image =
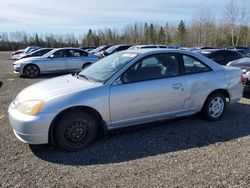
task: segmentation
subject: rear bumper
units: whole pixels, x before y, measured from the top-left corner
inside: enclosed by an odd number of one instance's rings
[[[239,101],[243,96],[244,86],[242,84],[238,84],[233,87],[234,88],[229,89],[230,97],[230,103],[234,103]]]

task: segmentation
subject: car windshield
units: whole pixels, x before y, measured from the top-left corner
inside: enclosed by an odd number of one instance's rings
[[[116,48],[117,50],[117,46],[113,46],[104,51],[107,52],[109,54],[113,53]]]
[[[88,78],[96,82],[104,83],[109,79],[118,71],[129,62],[137,56],[139,55],[136,53],[119,52],[114,54],[100,60],[89,67],[85,69],[79,73],[79,76],[82,77]]]
[[[48,57],[58,50],[59,49],[55,49],[53,50],[52,50],[43,55],[42,57],[46,57],[44,58]]]
[[[95,53],[98,52],[104,48],[106,46],[99,46],[98,48],[90,50],[89,52],[91,53]]]

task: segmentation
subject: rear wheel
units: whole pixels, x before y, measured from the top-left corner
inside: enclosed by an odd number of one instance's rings
[[[97,125],[94,119],[91,115],[84,112],[78,111],[73,111],[67,113],[60,119],[56,125],[55,134],[55,139],[58,146],[65,150],[70,151],[77,151],[83,149],[87,147],[93,142],[96,137],[97,133]]]
[[[205,118],[211,121],[215,121],[220,120],[223,116],[226,105],[226,99],[224,95],[219,93],[218,93],[211,95],[207,100],[204,106],[202,111]]]
[[[29,64],[31,65],[26,65],[24,68],[23,73],[24,75],[30,78],[34,78],[38,76],[40,74],[40,70],[38,66],[37,65]]]

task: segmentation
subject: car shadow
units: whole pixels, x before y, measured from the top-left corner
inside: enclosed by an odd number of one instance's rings
[[[206,146],[220,142],[224,142],[250,135],[250,127],[248,123],[250,115],[249,106],[244,104],[238,103],[228,108],[222,120],[215,122],[204,121],[197,115],[191,117],[159,122],[155,123],[146,124],[130,128],[121,129],[111,132],[107,137],[99,139],[90,147],[78,152],[66,152],[56,148],[52,149],[46,146],[30,146],[31,151],[40,159],[54,163],[68,165],[87,165],[102,164],[117,163],[134,160],[142,158],[164,154],[171,152],[186,150]]]

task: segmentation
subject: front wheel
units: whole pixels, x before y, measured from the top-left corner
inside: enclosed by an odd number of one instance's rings
[[[207,100],[204,106],[202,111],[204,116],[209,120],[211,121],[215,121],[220,120],[223,116],[225,110],[226,104],[226,100],[224,95],[219,93],[218,93],[211,95]]]
[[[97,133],[97,124],[93,117],[91,115],[84,112],[78,111],[74,111],[67,113],[60,119],[56,125],[55,134],[55,139],[58,146],[67,151],[78,151],[87,147],[93,142],[96,137]]]
[[[23,74],[28,77],[31,78],[33,78],[38,77],[38,76],[40,72],[39,67],[36,65],[30,64],[32,65],[27,65],[24,67]]]

